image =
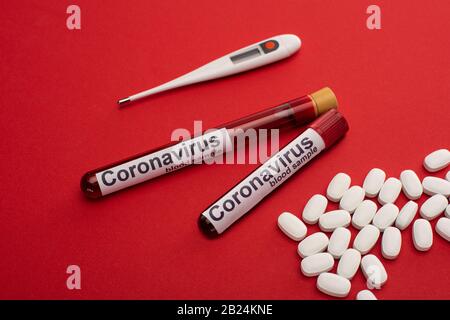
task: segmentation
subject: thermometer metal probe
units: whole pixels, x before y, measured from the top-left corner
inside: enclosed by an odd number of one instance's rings
[[[290,56],[300,49],[301,41],[296,35],[290,34],[285,34],[272,37],[228,54],[173,80],[148,90],[133,95],[118,101],[119,106],[146,97],[165,91],[188,85],[224,77],[253,69],[281,60]]]

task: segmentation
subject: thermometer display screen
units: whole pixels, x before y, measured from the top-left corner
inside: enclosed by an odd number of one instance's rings
[[[261,53],[259,49],[257,48],[255,48],[248,51],[238,54],[234,56],[230,57],[231,61],[236,64],[244,61],[261,55]]]

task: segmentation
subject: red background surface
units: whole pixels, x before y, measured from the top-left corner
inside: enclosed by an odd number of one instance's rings
[[[165,299],[317,299],[327,298],[315,289],[315,278],[306,278],[300,274],[296,244],[277,230],[276,219],[282,211],[300,212],[311,195],[324,192],[334,174],[342,170],[351,175],[354,184],[361,184],[369,169],[379,167],[396,178],[406,167],[415,170],[421,178],[426,174],[421,165],[424,156],[435,149],[449,147],[450,22],[448,15],[450,4],[446,1],[299,1],[143,1],[75,1],[82,9],[82,31],[69,31],[66,27],[66,9],[73,1],[2,1],[0,7],[2,26],[0,30],[1,104],[0,131],[1,173],[0,194],[0,298]],[[196,166],[95,202],[85,199],[79,189],[79,179],[85,171],[168,142],[174,128],[193,129],[193,120],[202,120],[205,127],[211,127],[316,90],[327,85],[332,87],[350,124],[350,132],[340,144],[286,183],[245,218],[216,240],[206,239],[197,229],[196,218],[213,201],[256,167],[252,165]],[[148,99],[119,111],[115,103],[117,99],[161,83],[245,45],[282,33],[295,33],[303,39],[303,46],[299,54],[282,62],[238,76],[181,89]],[[402,252],[396,261],[384,261],[390,280],[377,295],[381,299],[450,298],[449,244],[436,234],[431,252],[419,253],[412,247],[410,226],[403,234]],[[366,28],[366,7],[373,3],[380,5],[382,12],[382,30],[372,31]],[[72,264],[80,265],[82,273],[82,290],[69,291],[66,287],[66,267]],[[352,282],[351,298],[366,285],[360,271]],[[281,137],[282,146],[299,133],[293,131]],[[379,243],[373,252],[380,257]],[[399,205],[406,202],[402,194]]]

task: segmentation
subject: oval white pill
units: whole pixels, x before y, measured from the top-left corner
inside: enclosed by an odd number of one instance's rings
[[[338,265],[337,270],[337,274],[350,280],[353,278],[357,271],[360,265],[361,259],[361,253],[358,251],[352,248],[349,249],[345,251],[345,252],[340,259]]]
[[[324,196],[319,194],[315,194],[317,195],[312,196],[307,203],[304,208],[302,215],[303,219],[306,223],[313,224],[317,223],[320,216],[325,212],[328,202],[327,198]]]
[[[330,253],[318,253],[304,258],[301,262],[301,270],[304,275],[309,277],[316,276],[324,272],[326,272],[332,269],[334,265],[334,260]]]
[[[441,237],[450,242],[450,219],[448,218],[443,217],[438,220],[438,221],[435,228],[436,228],[436,231]]]
[[[397,206],[391,203],[387,203],[378,210],[374,217],[372,222],[374,226],[375,226],[381,230],[379,231],[384,231],[387,227],[391,226],[395,221],[399,213],[399,210]]]
[[[317,288],[322,292],[328,295],[335,297],[346,297],[349,293],[351,288],[351,284],[349,280],[336,274],[330,273],[321,273],[317,280]]]
[[[400,180],[402,184],[402,188],[404,193],[409,199],[414,200],[419,199],[423,193],[423,189],[422,184],[420,180],[415,172],[411,170],[405,170],[401,172],[400,176]]]
[[[374,246],[376,243],[380,235],[380,230],[376,227],[372,225],[367,225],[361,229],[357,235],[353,243],[353,248],[357,250],[363,255],[367,254]]]
[[[349,188],[351,183],[351,179],[350,176],[344,173],[337,173],[339,174],[335,175],[329,184],[327,190],[327,198],[332,201],[336,202],[340,201],[340,200],[344,194]]]
[[[430,195],[441,194],[447,197],[450,196],[450,181],[443,179],[435,177],[425,177],[422,183],[424,191],[427,195]]]
[[[413,242],[416,249],[420,251],[426,251],[430,249],[433,243],[433,234],[431,225],[428,220],[422,219],[418,219],[414,222],[413,229]]]
[[[450,171],[448,171],[446,175],[446,180],[449,181],[450,181]]]
[[[400,211],[395,222],[395,225],[398,229],[403,230],[407,228],[413,220],[418,210],[418,204],[415,202],[411,200],[404,205]]]
[[[328,237],[323,233],[321,232],[317,232],[307,237],[301,241],[298,245],[297,253],[303,258],[317,253],[322,252],[327,248],[329,241]]]
[[[341,227],[346,227],[350,224],[351,218],[350,213],[345,210],[336,210],[323,214],[319,219],[319,226],[321,230],[327,232],[331,232],[335,230],[336,228]]]
[[[358,186],[352,186],[351,188],[346,191],[340,201],[339,205],[340,209],[348,211],[349,213],[353,213],[360,203],[364,200],[365,194],[365,193],[364,189]]]
[[[399,254],[401,249],[402,239],[400,230],[394,227],[389,227],[385,229],[382,238],[381,246],[382,250],[382,254],[384,258],[392,260],[397,258]]]
[[[445,211],[445,216],[448,218],[450,218],[450,205],[448,205]]]
[[[386,180],[383,185],[379,193],[378,197],[378,201],[383,205],[387,203],[394,203],[397,199],[400,193],[402,186],[400,180],[392,177]]]
[[[436,194],[425,201],[422,205],[420,209],[420,214],[424,219],[431,220],[437,217],[444,212],[444,211],[448,205],[448,201],[446,197],[440,194]]]
[[[359,292],[358,293],[356,297],[356,300],[377,300],[376,296],[369,290],[363,290]]]
[[[440,170],[446,167],[450,162],[450,151],[446,149],[441,149],[433,152],[426,156],[423,163],[424,167],[430,172],[435,172]]]
[[[327,249],[330,254],[336,259],[341,257],[347,249],[349,245],[351,237],[351,233],[348,229],[341,227],[339,227],[334,230],[329,240],[328,249]]]
[[[297,217],[291,213],[287,212],[283,212],[278,218],[278,225],[282,232],[286,234],[290,239],[297,241],[301,240],[306,236],[307,228],[303,222]]]
[[[377,196],[385,180],[386,176],[385,172],[383,170],[376,168],[372,168],[369,172],[366,177],[363,184],[363,188],[367,197],[372,198]]]
[[[363,257],[361,261],[361,268],[363,273],[367,280],[367,284],[374,288],[379,288],[387,282],[388,276],[386,271],[383,265],[379,259],[374,255],[370,254]]]
[[[364,200],[356,209],[352,217],[352,224],[355,228],[360,229],[369,224],[370,224],[374,216],[377,211],[377,207],[376,203],[370,200]]]

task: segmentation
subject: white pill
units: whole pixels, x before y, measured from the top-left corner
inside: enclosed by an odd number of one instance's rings
[[[331,232],[335,230],[336,228],[341,227],[346,227],[350,224],[351,218],[350,213],[345,210],[336,210],[323,214],[319,219],[319,226],[321,230],[327,232]]]
[[[383,205],[387,203],[394,203],[397,199],[399,195],[402,188],[402,185],[400,181],[396,178],[391,177],[386,180],[383,185],[379,193],[378,197],[378,201]]]
[[[415,202],[411,200],[404,205],[400,211],[395,222],[395,225],[398,229],[403,230],[407,228],[413,220],[418,210],[418,204]]]
[[[424,191],[427,195],[430,195],[441,194],[447,197],[450,196],[450,182],[445,179],[443,179],[435,177],[425,177],[422,183]]]
[[[440,170],[446,167],[450,162],[450,152],[446,149],[441,149],[433,152],[426,156],[423,163],[424,167],[430,172],[435,172]]]
[[[337,274],[350,280],[353,278],[357,271],[360,265],[361,259],[361,253],[358,251],[352,248],[350,248],[343,254],[339,261],[337,269]]]
[[[392,260],[397,258],[401,250],[402,238],[400,230],[394,227],[389,227],[385,229],[382,238],[381,246],[382,250],[382,254],[384,258]]]
[[[350,186],[351,182],[351,177],[344,173],[338,173],[337,175],[333,177],[333,178],[329,184],[327,190],[327,198],[332,201],[337,202],[339,201]]]
[[[291,213],[287,212],[283,212],[278,218],[278,225],[282,232],[286,234],[290,239],[297,241],[301,240],[306,236],[307,228],[303,222],[297,217]]]
[[[385,180],[386,176],[385,172],[382,170],[377,168],[373,168],[375,169],[370,170],[365,179],[363,184],[363,188],[367,197],[372,198],[377,196]]]
[[[352,224],[355,228],[360,229],[369,224],[370,224],[374,216],[377,211],[377,207],[376,203],[370,200],[364,200],[356,209],[352,217]]]
[[[330,254],[336,259],[341,257],[347,249],[349,245],[351,237],[351,233],[348,229],[341,227],[339,227],[334,230],[329,240],[328,249],[327,249]]]
[[[352,186],[351,188],[346,191],[340,201],[339,208],[348,211],[349,213],[353,213],[360,203],[364,200],[365,194],[365,193],[364,189],[358,186]]]
[[[419,199],[423,193],[423,189],[422,184],[420,180],[415,172],[411,170],[405,170],[401,172],[400,176],[400,180],[402,184],[402,188],[404,193],[409,199],[414,200]]]
[[[448,171],[446,175],[446,180],[449,181],[450,181],[450,171]]]
[[[317,195],[312,196],[307,203],[304,208],[302,215],[303,219],[306,223],[313,224],[317,223],[320,216],[325,212],[328,202],[327,198],[324,196],[319,194],[315,194]]]
[[[424,219],[431,220],[437,217],[444,212],[444,211],[448,205],[448,201],[446,197],[440,194],[436,194],[425,201],[422,205],[420,209],[420,214]]]
[[[391,203],[387,203],[378,210],[374,217],[372,222],[374,226],[375,226],[381,230],[379,231],[384,231],[387,227],[391,226],[395,221],[399,213],[399,210],[397,206]]]
[[[449,241],[450,241],[450,219],[448,218],[443,217],[438,220],[438,221],[435,228],[437,233],[446,240]]]
[[[307,237],[301,241],[298,245],[298,249],[297,251],[299,255],[303,258],[310,256],[317,253],[322,252],[327,248],[329,241],[328,237],[323,233],[321,232],[317,232]]]
[[[420,251],[428,251],[431,247],[433,243],[433,234],[431,225],[428,220],[422,219],[418,219],[414,222],[413,229],[413,242],[416,249]]]
[[[356,300],[378,300],[374,294],[369,290],[363,290],[359,292],[358,293],[356,297]]]
[[[377,241],[380,235],[380,230],[376,227],[372,225],[368,225],[364,227],[364,228],[360,230],[355,239],[353,243],[353,248],[357,250],[363,255],[367,254],[373,248]]]
[[[346,297],[349,293],[351,288],[351,284],[349,280],[336,274],[330,273],[321,273],[317,280],[317,288],[322,292],[328,295],[335,297]]]
[[[445,216],[448,218],[450,218],[450,205],[448,205],[445,211]]]
[[[367,284],[375,288],[379,288],[387,282],[388,276],[386,271],[383,265],[379,259],[374,255],[370,254],[363,257],[361,261],[361,268],[363,273],[367,280]]]
[[[330,253],[319,253],[312,255],[305,258],[301,261],[301,270],[304,275],[308,277],[312,277],[328,271],[332,269],[334,265],[334,260]]]

